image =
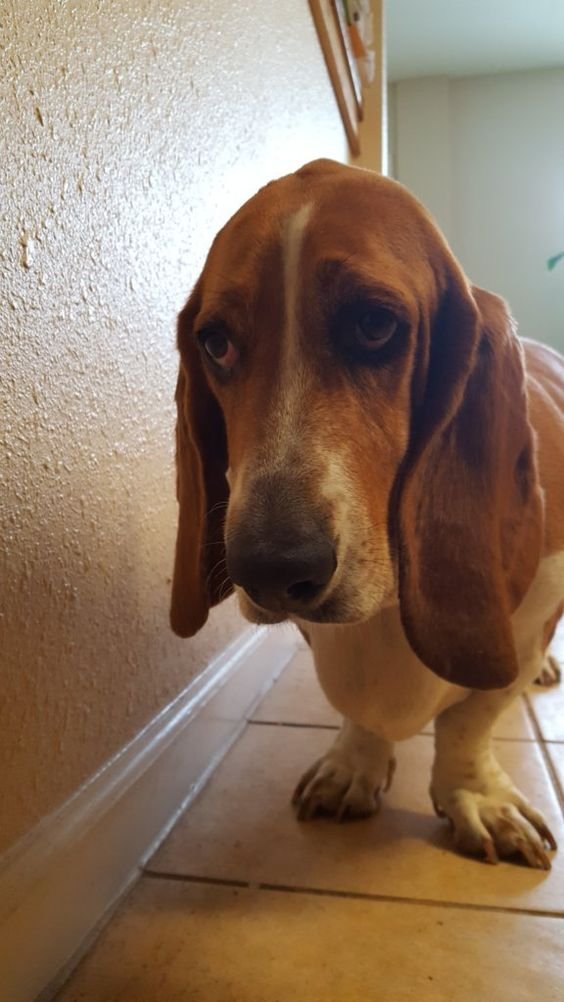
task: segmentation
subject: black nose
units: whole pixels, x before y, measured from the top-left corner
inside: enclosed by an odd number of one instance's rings
[[[267,609],[276,610],[298,610],[313,603],[332,578],[337,564],[335,547],[329,538],[318,530],[309,532],[301,539],[294,533],[291,540],[277,543],[241,531],[227,544],[227,571],[233,583],[241,586],[255,603]]]

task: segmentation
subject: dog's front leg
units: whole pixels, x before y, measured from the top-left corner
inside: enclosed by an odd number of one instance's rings
[[[334,815],[339,821],[370,816],[378,810],[380,789],[389,789],[395,766],[392,743],[380,738],[344,718],[342,727],[335,741],[325,756],[314,763],[301,779],[292,798],[300,820],[310,820],[318,814]]]
[[[506,708],[522,687],[492,691],[474,691],[463,701],[447,709],[437,718],[435,728],[435,758],[430,792],[437,814],[448,817],[453,827],[455,843],[462,851],[483,854],[488,861],[494,863],[501,857],[522,855],[530,866],[543,869],[551,868],[546,846],[556,849],[556,843],[543,817],[516,787],[498,763],[492,745],[491,730],[501,711]]]

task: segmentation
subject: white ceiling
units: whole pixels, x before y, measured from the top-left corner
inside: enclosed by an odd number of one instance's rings
[[[461,76],[545,67],[564,67],[564,0],[386,0],[388,78],[392,81],[410,77],[437,75]]]

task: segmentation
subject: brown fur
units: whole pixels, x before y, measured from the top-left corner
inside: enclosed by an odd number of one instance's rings
[[[523,340],[527,373],[527,388],[531,423],[536,431],[538,446],[538,460],[540,479],[545,494],[545,533],[543,551],[544,556],[564,550],[564,359],[558,353],[543,345],[532,341]]]

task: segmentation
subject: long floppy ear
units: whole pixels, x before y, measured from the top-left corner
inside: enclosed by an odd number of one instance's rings
[[[222,412],[208,385],[192,330],[194,319],[199,309],[199,290],[197,286],[178,319],[178,345],[181,357],[176,392],[177,418],[176,437],[177,491],[179,512],[170,614],[171,628],[182,637],[192,636],[206,621],[209,609],[231,593],[232,587],[226,573],[223,527],[229,492],[226,474],[228,465],[225,427]]]
[[[414,405],[411,443],[396,498],[400,507],[396,514],[401,619],[410,644],[422,661],[442,678],[465,687],[483,689],[506,687],[517,677],[518,667],[509,617],[529,588],[540,558],[543,528],[543,505],[537,474],[534,436],[528,418],[523,353],[504,303],[498,297],[467,285],[461,273],[455,270],[422,356],[426,371],[418,406]]]

